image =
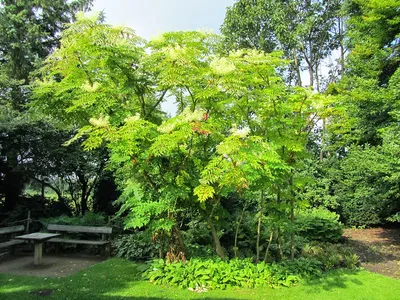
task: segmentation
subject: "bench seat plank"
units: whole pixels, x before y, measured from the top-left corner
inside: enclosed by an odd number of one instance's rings
[[[100,246],[101,245],[105,245],[111,243],[108,241],[104,241],[90,240],[86,240],[68,239],[58,238],[54,238],[49,240],[46,242],[63,243],[77,244],[92,245],[96,245]]]
[[[24,231],[24,225],[18,225],[20,226],[15,226],[0,228],[0,234],[5,234],[19,232]]]
[[[66,232],[75,233],[86,233],[111,234],[112,232],[112,227],[104,227],[84,226],[64,225],[53,224],[49,224],[47,229],[50,231]]]
[[[22,244],[23,244],[26,242],[22,240],[12,240],[2,243],[0,243],[0,248],[6,248],[17,245]]]

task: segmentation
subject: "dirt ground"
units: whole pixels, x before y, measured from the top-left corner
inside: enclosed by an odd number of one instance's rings
[[[1,258],[0,263],[0,273],[6,273],[20,275],[28,275],[44,277],[61,277],[70,275],[104,260],[105,258],[98,256],[72,253],[70,254],[63,254],[57,255],[46,253],[43,254],[41,265],[37,266],[33,265],[33,253],[20,251],[12,257],[8,255]]]
[[[350,245],[353,246],[356,252],[360,256],[361,266],[368,270],[388,276],[400,279],[400,229],[371,228],[367,229],[346,229],[344,235]]]

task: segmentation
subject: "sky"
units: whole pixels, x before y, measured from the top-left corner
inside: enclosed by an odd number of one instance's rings
[[[106,18],[106,23],[114,25],[123,25],[134,29],[138,35],[146,39],[149,39],[158,35],[163,32],[170,31],[190,30],[203,29],[212,30],[217,34],[224,19],[226,7],[231,6],[236,0],[95,0],[93,10],[104,11]]]

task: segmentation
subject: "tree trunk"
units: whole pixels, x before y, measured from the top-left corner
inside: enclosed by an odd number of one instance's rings
[[[301,87],[302,85],[301,74],[300,70],[300,66],[299,62],[297,58],[297,54],[295,48],[293,51],[293,55],[295,67],[295,69],[297,76],[297,85]]]
[[[243,220],[244,214],[247,207],[247,200],[244,205],[240,216],[238,220],[237,219],[237,224],[235,232],[234,246],[233,251],[234,249],[234,255],[235,259],[237,257],[238,245],[237,246],[238,240],[238,234],[242,220]]]
[[[314,72],[312,64],[308,64],[309,72],[310,86],[313,90],[314,86]]]
[[[84,215],[88,209],[87,203],[88,197],[88,182],[83,174],[79,172],[80,173],[77,173],[78,178],[81,185],[81,192],[80,207],[80,211],[82,215]]]
[[[210,228],[213,240],[216,253],[223,259],[225,258],[225,252],[223,247],[221,246],[219,237],[218,236],[217,231],[211,219],[211,218],[207,217],[207,222]]]
[[[278,225],[277,229],[277,233],[278,247],[280,255],[281,260],[283,259],[283,255],[282,242],[280,226]],[[278,185],[277,192],[277,204],[279,205],[281,201],[280,185],[279,187]]]
[[[183,238],[179,226],[175,225],[172,229],[172,240],[169,248],[171,253],[178,261],[185,260],[186,258],[186,251]]]
[[[343,21],[341,16],[339,16],[338,19],[338,26],[339,46],[340,58],[341,76],[343,76],[345,66],[344,65],[345,60],[344,55],[343,35]]]
[[[324,145],[325,141],[324,137],[325,133],[325,118],[323,118],[322,121],[322,131],[321,142],[320,157],[320,161],[322,161],[324,156]]]
[[[294,225],[294,201],[293,182],[293,174],[292,174],[289,181],[290,195],[290,220],[291,224],[290,239],[290,256],[291,260],[294,260],[294,229],[293,231]]]
[[[277,228],[277,233],[278,247],[281,261],[283,258],[283,250],[282,243],[281,230],[279,225]]]
[[[291,225],[290,242],[290,254],[291,260],[294,260],[294,233],[293,229],[294,221],[294,201],[293,197],[291,197],[290,202],[290,217]]]
[[[260,200],[260,208],[258,221],[257,230],[256,250],[256,260],[257,264],[259,262],[260,254],[260,241],[261,229],[261,225],[263,214],[263,209],[264,195],[264,191],[261,191]]]
[[[87,202],[87,182],[84,182],[82,185],[81,203],[81,214],[84,215],[88,209]]]
[[[43,204],[45,201],[45,185],[42,181],[41,186],[41,197]]]
[[[268,244],[266,250],[264,260],[264,262],[267,262],[268,255],[269,249],[271,245],[273,238],[274,232],[274,228],[272,228],[271,231]]]
[[[21,193],[23,188],[22,175],[21,173],[10,170],[10,171],[5,174],[4,187],[4,195],[5,199],[4,206],[5,211],[8,212],[12,211],[14,209],[18,202],[19,196]]]

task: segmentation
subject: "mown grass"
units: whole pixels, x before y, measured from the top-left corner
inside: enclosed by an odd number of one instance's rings
[[[310,281],[305,281],[296,286],[288,288],[233,289],[222,291],[211,291],[199,294],[176,288],[155,286],[140,279],[136,264],[125,260],[114,258],[89,268],[69,277],[55,278],[45,278],[0,274],[0,299],[4,300],[9,299],[41,299],[45,297],[34,293],[40,290],[53,290],[52,294],[44,298],[49,299],[88,299],[92,300],[101,299],[142,299],[146,300],[165,299],[227,299],[231,300],[240,299],[342,299],[348,300],[353,299],[380,299],[384,300],[393,299],[400,299],[400,281],[365,271],[358,271],[340,270],[328,273],[321,278]]]

